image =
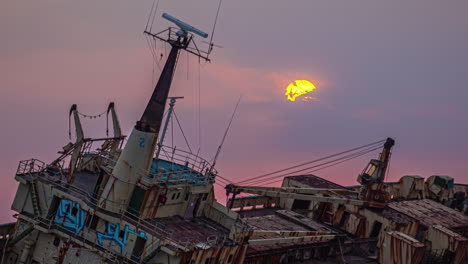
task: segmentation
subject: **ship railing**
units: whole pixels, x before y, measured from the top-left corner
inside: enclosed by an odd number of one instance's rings
[[[18,166],[16,174],[19,175],[25,174],[36,173],[43,171],[45,167],[45,163],[44,162],[37,159],[30,159],[28,160],[24,160],[20,161]]]
[[[209,162],[197,155],[187,151],[165,146],[161,148],[164,159],[160,159],[173,163],[168,168],[163,171],[156,171],[159,169],[155,167],[156,172],[148,174],[144,169],[135,169],[138,178],[142,179],[142,182],[147,185],[151,185],[164,183],[173,184],[183,184],[187,183],[199,185],[214,184],[217,172]],[[108,169],[108,173],[112,173],[112,169],[118,161],[109,155],[101,155],[108,165],[106,168]]]
[[[147,186],[150,186],[158,184],[166,183],[169,185],[186,184],[201,185],[205,185],[210,183],[214,183],[214,176],[207,177],[198,173],[198,172],[189,169],[187,170],[183,170],[167,172],[159,172],[161,173],[147,175],[141,178],[141,183]]]
[[[152,174],[148,174],[147,172],[142,169],[134,169],[134,173],[136,174],[136,178],[141,178],[141,183],[147,186],[151,186],[159,184],[166,183],[170,185],[181,184],[189,183],[199,185],[204,185],[209,183],[212,178],[208,178],[204,176],[198,172],[193,170],[189,168],[184,170],[183,167],[178,167],[183,169],[182,170],[176,170],[165,172],[160,172]],[[112,171],[111,169],[107,171],[110,175]],[[215,182],[212,179],[211,183]],[[115,159],[113,162],[115,165]]]
[[[217,173],[209,162],[198,155],[191,152],[175,148],[177,147],[171,147],[163,145],[161,148],[161,152],[168,161],[175,163],[188,169],[189,168],[200,173],[201,174],[205,175],[211,170],[212,175]]]
[[[174,244],[187,248],[184,244],[183,240],[176,239],[174,236],[174,231],[161,223],[145,220],[126,209],[129,207],[126,205],[117,203],[107,199],[103,201],[106,205],[106,209],[104,209],[100,206],[100,202],[85,190],[79,188],[70,184],[62,182],[58,182],[51,180],[46,177],[41,177],[41,180],[51,185],[62,191],[73,195],[85,202],[90,207],[102,213],[108,214],[114,217],[116,217],[123,221],[130,223],[138,229],[141,229],[149,233],[159,239],[165,241],[169,241]],[[119,213],[111,213],[116,211]]]
[[[57,181],[56,178],[48,178],[45,174],[31,174],[31,179],[35,176],[42,176],[41,179],[47,183],[54,186],[58,189],[71,194],[79,198],[92,208],[99,210],[102,204],[106,204],[106,208],[110,210],[120,212],[113,215],[113,216],[125,221],[131,223],[138,228],[141,227],[160,238],[168,240],[174,243],[180,244],[180,241],[174,239],[174,230],[169,229],[169,228],[161,223],[155,222],[154,221],[150,222],[141,218],[128,210],[128,206],[124,204],[119,204],[106,198],[102,203],[97,199],[84,188],[77,187],[77,181],[70,185],[64,181]],[[105,208],[99,211],[106,211]]]
[[[71,238],[75,240],[75,242],[79,241],[84,244],[86,244],[94,249],[95,249],[104,253],[103,256],[111,263],[118,263],[119,258],[118,253],[109,250],[95,242],[86,238],[85,236],[69,230],[60,225],[55,224],[53,220],[53,216],[50,217],[50,219],[41,217],[36,215],[33,219],[35,225],[38,225],[48,230],[55,229],[66,234]],[[126,262],[136,264],[141,263],[125,256],[126,258]]]
[[[55,215],[51,214],[45,218],[40,216],[35,216],[33,219],[35,225],[39,225],[47,230],[56,229],[60,231],[65,233],[76,240],[86,244],[90,245],[94,248],[103,252],[105,258],[113,263],[117,263],[118,257],[126,257],[126,262],[135,264],[144,262],[141,256],[144,253],[148,254],[155,249],[159,247],[161,243],[161,239],[153,239],[150,243],[146,244],[144,248],[139,252],[138,252],[140,256],[132,255],[134,254],[126,253],[125,255],[121,256],[116,252],[109,250],[92,240],[87,239],[84,234],[81,235],[78,233],[71,231],[60,225],[55,224],[54,219]],[[188,246],[186,241],[180,241],[180,244],[187,248]],[[91,229],[87,228],[88,232],[97,233],[96,231]]]
[[[81,199],[89,206],[93,208],[101,208],[102,203],[86,190],[84,185],[81,189],[77,182],[70,184],[66,182],[64,177],[57,178],[55,175],[50,175],[46,169],[45,163],[39,160],[33,159],[21,161],[17,171],[17,174],[29,175],[31,179],[38,177],[43,181],[53,186],[62,191],[73,195]],[[159,237],[166,239],[178,244],[184,244],[184,242],[175,239],[173,235],[174,231],[169,229],[168,227],[160,223],[154,221],[150,222],[141,218],[128,210],[128,205],[120,204],[105,198],[104,202],[109,210],[120,212],[113,216],[118,216],[120,220],[124,220],[133,224],[138,227],[142,227]],[[182,173],[192,173],[191,169],[184,171],[179,171]],[[169,180],[170,183],[180,182],[181,179],[177,180]],[[169,174],[173,174],[175,172],[166,173],[166,177],[169,177]],[[163,176],[162,174],[158,176]]]

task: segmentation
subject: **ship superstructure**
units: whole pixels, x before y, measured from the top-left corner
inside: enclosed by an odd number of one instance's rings
[[[15,179],[20,183],[11,209],[18,212],[14,233],[4,241],[3,263],[158,263],[162,260],[168,263],[191,261],[198,263],[206,258],[229,260],[233,263],[241,263],[245,249],[242,233],[247,228],[237,221],[236,214],[227,210],[214,199],[213,188],[217,172],[210,163],[195,154],[157,144],[170,89],[179,54],[183,50],[192,53],[193,37],[192,32],[206,38],[205,33],[165,13],[163,16],[177,25],[178,29],[171,28],[157,34],[147,33],[170,44],[171,49],[159,79],[142,115],[125,143],[113,102],[109,106],[107,114],[112,116],[114,136],[106,138],[86,138],[83,130],[77,106],[73,105],[70,110],[76,132],[76,141],[65,146],[56,160],[48,164],[36,159],[20,161]],[[177,98],[170,98],[171,111]],[[197,56],[209,60],[198,52]],[[155,157],[156,147],[159,155]]]

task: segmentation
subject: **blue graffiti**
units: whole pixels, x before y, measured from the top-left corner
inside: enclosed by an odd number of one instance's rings
[[[128,234],[131,233],[146,239],[146,233],[142,231],[136,232],[130,229],[128,225],[125,225],[125,226],[122,239],[119,238],[120,232],[120,224],[107,224],[106,227],[106,233],[105,235],[101,233],[97,232],[97,240],[99,245],[103,247],[103,243],[102,241],[103,239],[108,240],[113,240],[116,244],[120,246],[120,255],[123,255],[125,247],[127,242]]]
[[[139,145],[140,148],[144,148],[145,147],[145,143],[146,139],[142,137],[140,137],[139,140],[140,140]]]
[[[57,212],[54,219],[54,223],[61,225],[67,229],[76,232],[74,233],[78,233],[83,230],[84,225],[84,221],[85,215],[84,211],[80,208],[80,204],[74,202],[70,200],[66,200],[62,199],[60,202]]]

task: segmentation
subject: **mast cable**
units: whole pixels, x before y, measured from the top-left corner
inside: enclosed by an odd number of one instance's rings
[[[170,117],[171,127],[171,144],[173,149],[175,149],[174,144],[174,128],[173,119],[174,118]]]
[[[147,23],[145,27],[145,32],[148,28],[149,22],[151,18],[152,12],[153,14],[154,5],[156,1],[157,0],[154,0],[152,5],[151,8],[150,13],[148,17]]]
[[[221,151],[223,145],[225,141],[227,134],[230,129],[232,122],[236,113],[238,107],[241,101],[242,97],[242,95],[241,95],[238,100],[236,104],[235,108],[230,119],[228,126],[226,129],[222,139],[221,143],[218,147],[217,151],[212,164],[211,170],[213,169],[216,163],[218,157]]]
[[[220,12],[220,8],[222,3],[222,0],[220,0],[218,6],[216,15],[215,20],[214,22],[212,31],[210,41],[210,46],[209,50],[211,51],[213,44],[213,38],[217,22],[219,13]]]
[[[152,86],[156,85],[154,84],[155,80],[154,75],[155,77],[155,63],[156,59],[155,57],[155,53],[151,44],[151,41],[148,36],[147,39],[147,43],[153,58],[153,62],[152,64],[153,68],[152,71],[152,75],[151,82]],[[160,68],[159,64],[158,65]]]
[[[200,151],[201,145],[201,80],[200,63],[200,59],[199,57],[198,70],[198,145]]]
[[[150,31],[151,33],[153,25],[155,20],[155,18],[159,4],[159,1],[161,0],[158,0],[156,4],[156,7],[154,11],[152,20],[150,28],[149,32]]]
[[[149,44],[151,51],[153,55],[154,60],[158,66],[159,70],[162,71],[162,68],[160,64],[159,65],[159,60],[156,58],[158,57],[156,53],[157,53],[157,42],[154,38],[147,36],[147,37],[149,40]]]
[[[192,150],[183,130],[178,118],[176,114],[175,110],[174,108],[173,113],[175,118],[180,129],[186,143],[188,148],[189,148],[190,153],[193,154],[192,151]]]

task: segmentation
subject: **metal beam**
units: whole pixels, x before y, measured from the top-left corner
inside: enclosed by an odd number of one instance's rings
[[[317,188],[307,188],[285,187],[268,187],[246,186],[234,186],[233,185],[232,190],[242,189],[246,189],[253,190],[253,189],[269,191],[282,192],[290,193],[305,194],[327,194],[332,192],[337,194],[348,195],[358,195],[359,193],[355,191],[351,190],[339,189]]]
[[[310,201],[335,203],[344,205],[347,204],[359,206],[368,206],[373,207],[384,208],[386,205],[382,203],[372,202],[367,201],[344,198],[338,197],[333,197],[313,195],[314,193],[318,194],[328,189],[318,189],[311,188],[306,188],[274,187],[269,187],[233,186],[228,185],[227,190],[234,193],[247,193],[263,195],[271,197],[276,197],[288,199],[294,199]],[[301,191],[308,192],[311,194],[303,194],[294,192],[298,189]],[[309,189],[309,191],[305,190]]]
[[[253,230],[252,236],[269,235],[279,235],[285,237],[290,237],[309,236],[310,236],[331,235],[332,233],[331,232],[315,231],[294,231],[274,230]]]
[[[293,243],[312,242],[327,241],[335,238],[337,236],[335,235],[321,235],[319,236],[309,236],[293,237],[279,238],[257,239],[252,239],[248,241],[249,245],[265,245],[272,244],[289,243]]]

